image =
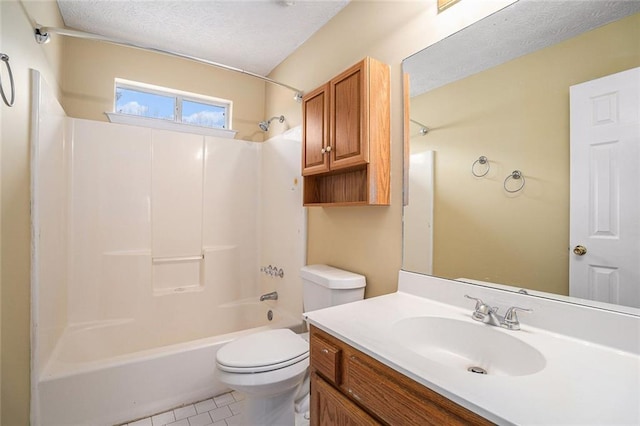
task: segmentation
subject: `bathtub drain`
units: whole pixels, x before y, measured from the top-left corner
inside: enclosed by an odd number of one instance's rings
[[[273,317],[273,311],[271,310],[270,309],[267,313],[267,319],[270,321],[272,321]]]
[[[480,367],[476,366],[472,366],[467,368],[468,371],[476,374],[480,374],[484,375],[488,374],[486,370]]]

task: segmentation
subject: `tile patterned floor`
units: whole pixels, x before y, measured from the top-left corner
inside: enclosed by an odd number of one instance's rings
[[[242,404],[244,397],[240,392],[233,391],[203,401],[166,411],[146,418],[123,424],[120,426],[236,426],[241,425],[240,420],[240,414],[242,410]],[[299,414],[296,414],[295,426],[309,426],[309,421]]]
[[[230,392],[209,399],[157,414],[146,418],[123,424],[122,426],[223,426],[239,425],[239,415],[242,408],[243,394],[236,392]]]

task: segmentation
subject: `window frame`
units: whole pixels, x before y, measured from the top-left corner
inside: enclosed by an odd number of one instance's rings
[[[231,131],[233,102],[230,100],[193,93],[124,79],[116,78],[114,82],[113,110],[112,114],[124,117],[132,117],[150,120],[212,130]],[[172,120],[117,112],[117,92],[120,88],[167,97],[174,98],[174,119]],[[183,101],[194,102],[211,106],[224,108],[225,112],[225,127],[203,126],[182,121]],[[108,115],[111,120],[111,114],[107,114]]]
[[[459,2],[461,0],[437,0],[437,7],[438,13],[439,13]]]

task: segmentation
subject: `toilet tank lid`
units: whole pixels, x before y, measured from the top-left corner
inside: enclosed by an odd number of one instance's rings
[[[331,289],[346,289],[361,288],[366,286],[366,281],[365,276],[326,265],[320,264],[308,265],[301,268],[300,275],[302,278]]]

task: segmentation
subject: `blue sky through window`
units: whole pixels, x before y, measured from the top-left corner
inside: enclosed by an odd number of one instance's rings
[[[184,100],[182,103],[182,115],[181,119],[183,123],[191,124],[208,127],[222,128],[226,128],[225,108],[220,106],[213,105]]]
[[[152,93],[148,93],[120,87],[116,89],[116,112],[124,114],[136,115],[167,120],[175,120],[175,97],[164,96]]]

